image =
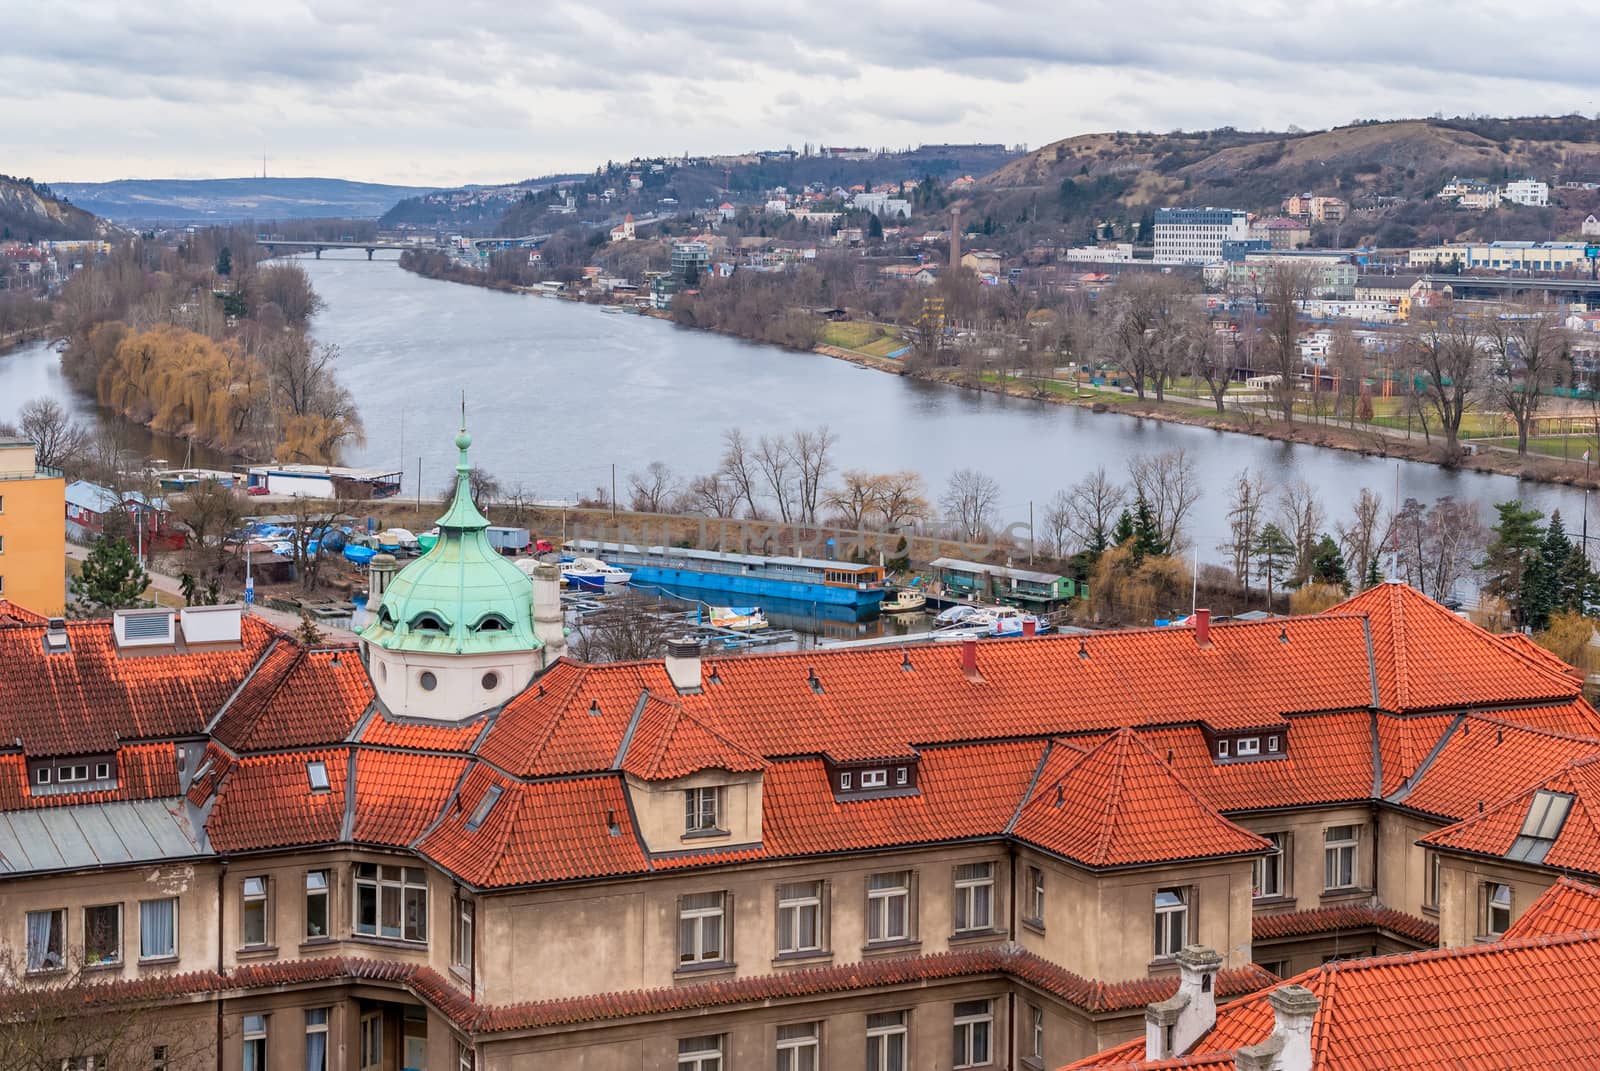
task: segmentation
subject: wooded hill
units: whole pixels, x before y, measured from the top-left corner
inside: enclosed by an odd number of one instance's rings
[[[1068,225],[1074,240],[1090,238],[1096,222],[1136,224],[1159,206],[1212,204],[1272,214],[1286,196],[1307,191],[1344,198],[1356,213],[1339,238],[1345,243],[1373,239],[1388,246],[1433,241],[1466,235],[1489,238],[1558,238],[1593,208],[1593,195],[1563,196],[1564,205],[1547,209],[1513,209],[1484,213],[1458,212],[1433,200],[1440,186],[1454,175],[1497,183],[1528,176],[1548,181],[1600,181],[1600,122],[1571,116],[1500,119],[1421,119],[1362,123],[1316,132],[1243,132],[1231,128],[1162,134],[1129,132],[1096,133],[1061,139],[1004,165],[979,181],[968,218],[990,218],[996,226],[1032,218]]]
[[[0,175],[0,240],[19,240],[26,241],[106,238],[115,232],[115,227],[55,195],[48,186],[29,179]]]

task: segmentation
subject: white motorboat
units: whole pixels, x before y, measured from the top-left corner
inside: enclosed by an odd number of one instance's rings
[[[609,587],[626,585],[631,579],[631,573],[594,558],[580,557],[561,563],[562,575],[570,586],[593,591],[602,591]]]

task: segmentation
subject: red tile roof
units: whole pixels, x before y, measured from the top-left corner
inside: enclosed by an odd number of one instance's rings
[[[652,697],[643,699],[631,733],[626,738],[626,752],[621,758],[620,769],[645,781],[670,780],[711,769],[733,772],[752,772],[761,770],[765,764],[761,758],[734,743],[716,729],[685,712],[681,705]]]
[[[1370,1071],[1374,1068],[1404,1067],[1416,1071],[1459,1071],[1463,1068],[1530,1071],[1562,1066],[1591,1067],[1600,1048],[1600,1020],[1593,1011],[1600,1002],[1600,933],[1575,934],[1334,962],[1290,980],[1312,991],[1321,1001],[1311,1033],[1314,1071]],[[1219,1009],[1216,1026],[1190,1049],[1194,1055],[1229,1053],[1264,1040],[1273,1030],[1274,1014],[1264,992]],[[1101,1053],[1069,1066],[1145,1068],[1142,1039]]]
[[[227,773],[205,827],[213,847],[222,851],[255,849],[338,842],[345,810],[346,758],[345,750],[325,750],[243,757]],[[325,762],[330,785],[328,792],[312,792],[307,763]]]
[[[1502,940],[1508,941],[1586,931],[1600,932],[1600,888],[1562,876],[1522,914],[1502,936]]]
[[[313,746],[344,740],[370,702],[374,692],[355,647],[307,649],[285,638],[277,643],[216,720],[211,730],[213,737],[237,751]]]
[[[418,750],[465,752],[470,751],[490,722],[489,717],[476,717],[460,724],[431,723],[409,720],[393,719],[380,708],[376,708],[359,734],[360,743]]]
[[[1391,801],[1422,812],[1458,820],[1469,817],[1520,792],[1575,759],[1594,754],[1600,747],[1600,740],[1530,729],[1496,718],[1469,716],[1454,724],[1438,753],[1409,785],[1404,785],[1388,797]]]
[[[124,745],[116,754],[117,788],[107,790],[33,795],[29,784],[25,756],[18,754],[0,755],[0,811],[62,806],[122,800],[126,801],[175,797],[180,796],[174,745],[170,743]]]
[[[1032,797],[1022,808],[1012,828],[1015,837],[1085,866],[1098,868],[1264,852],[1271,848],[1267,841],[1229,822],[1184,784],[1140,736],[1123,728],[1087,753],[1062,748],[1049,755]]]
[[[352,749],[355,772],[354,822],[351,835],[354,842],[404,846],[410,844],[440,815],[449,796],[459,782],[468,763],[464,757],[421,755],[370,748]]]
[[[45,616],[14,602],[0,597],[0,627],[14,625],[44,624],[48,620]]]
[[[1363,904],[1350,904],[1298,911],[1254,915],[1253,936],[1256,941],[1308,936],[1354,930],[1379,929],[1391,932],[1423,945],[1438,946],[1439,928],[1437,923],[1379,905]]]
[[[1529,860],[1548,867],[1600,876],[1600,753],[1594,753],[1572,762],[1550,777],[1468,819],[1423,836],[1419,844],[1497,857],[1506,856],[1519,836],[1537,792],[1544,791],[1572,796],[1567,816],[1541,860]]]

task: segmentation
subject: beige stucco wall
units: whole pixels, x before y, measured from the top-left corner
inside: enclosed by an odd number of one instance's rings
[[[1230,815],[1236,823],[1259,834],[1288,833],[1291,838],[1288,850],[1291,855],[1285,866],[1286,898],[1263,902],[1258,906],[1267,910],[1312,910],[1326,905],[1331,901],[1343,901],[1370,895],[1377,852],[1378,835],[1373,825],[1371,807],[1362,805],[1265,814]],[[1357,858],[1357,889],[1353,891],[1324,895],[1324,832],[1328,827],[1353,824],[1361,829]]]
[[[631,776],[627,777],[627,788],[640,835],[651,852],[670,852],[713,850],[722,846],[760,843],[762,836],[762,786],[759,774],[739,775],[713,770],[666,782],[645,782]],[[716,787],[721,791],[719,821],[727,835],[685,835],[685,791],[701,787]]]
[[[1480,887],[1485,882],[1508,883],[1512,888],[1511,916],[1513,924],[1539,896],[1555,883],[1555,875],[1500,861],[1473,859],[1444,855],[1441,859],[1440,943],[1442,947],[1453,947],[1475,943],[1481,938],[1479,905]]]

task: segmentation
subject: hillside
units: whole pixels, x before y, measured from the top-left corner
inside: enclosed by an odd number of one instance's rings
[[[1541,238],[1563,237],[1594,205],[1587,194],[1553,197],[1550,209],[1503,209],[1487,213],[1464,213],[1432,200],[1441,185],[1454,175],[1496,182],[1531,176],[1550,182],[1600,179],[1600,122],[1573,116],[1508,119],[1426,119],[1360,123],[1325,131],[1246,133],[1230,129],[1162,134],[1117,132],[1082,135],[1051,143],[984,176],[972,200],[973,212],[1000,221],[1025,204],[1056,203],[1058,221],[1088,237],[1095,222],[1135,224],[1156,206],[1211,203],[1273,214],[1284,197],[1304,190],[1342,197],[1354,211],[1340,238],[1345,242],[1370,238],[1389,244],[1463,236]]]
[[[56,183],[55,190],[99,215],[120,222],[158,222],[179,223],[306,218],[377,219],[403,199],[430,192],[425,188],[358,182],[332,178],[249,178],[202,180],[121,180],[99,183]]]
[[[59,192],[30,180],[0,175],[0,240],[55,240],[105,238],[115,230],[104,221],[68,202]]]

